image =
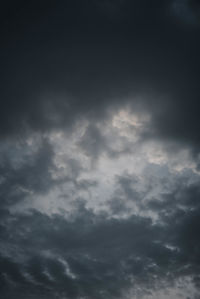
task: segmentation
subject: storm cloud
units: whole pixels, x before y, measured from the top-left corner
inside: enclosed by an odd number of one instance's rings
[[[0,164],[0,296],[5,299],[24,298],[98,299],[105,298],[176,298],[199,299],[200,277],[200,136],[199,100],[200,60],[200,5],[198,1],[189,0],[153,1],[107,0],[59,1],[9,1],[1,4],[1,55]]]

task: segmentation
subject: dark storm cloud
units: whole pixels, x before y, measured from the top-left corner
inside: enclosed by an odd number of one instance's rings
[[[170,12],[175,2],[171,1],[87,1],[77,1],[30,2],[26,4],[22,2],[5,4],[2,8],[2,25],[1,29],[3,46],[1,50],[2,63],[1,122],[1,134],[6,135],[15,132],[21,132],[28,127],[34,130],[47,130],[70,125],[78,117],[82,115],[100,117],[110,105],[114,107],[122,104],[122,100],[133,103],[133,108],[137,105],[141,105],[153,115],[153,135],[169,138],[199,147],[199,119],[198,115],[199,105],[199,54],[200,47],[199,36],[199,26],[179,26],[179,17],[175,17],[176,23]],[[196,14],[198,4],[194,1],[186,1],[182,4],[185,12]],[[112,19],[113,13],[121,17]],[[140,101],[133,99],[140,94]]]
[[[113,111],[128,106],[132,112],[144,112],[150,115],[150,121],[141,133],[139,142],[151,139],[162,142],[172,141],[172,151],[178,147],[188,147],[196,161],[198,170],[200,137],[199,98],[200,41],[199,6],[198,1],[168,1],[131,0],[59,1],[8,1],[1,4],[1,80],[0,139],[1,143],[0,172],[0,294],[4,299],[23,298],[85,298],[121,298],[131,288],[136,289],[141,285],[146,292],[153,292],[157,286],[166,287],[182,277],[190,276],[197,288],[200,280],[200,252],[199,229],[200,225],[199,178],[192,171],[186,175],[173,175],[166,165],[158,168],[156,177],[152,165],[145,168],[142,181],[140,176],[120,172],[114,183],[115,191],[108,203],[109,210],[96,214],[87,207],[87,200],[79,194],[99,185],[92,172],[89,178],[80,177],[84,169],[84,161],[69,147],[73,155],[57,164],[54,159],[56,154],[48,133],[58,130],[71,132],[76,121],[86,119],[89,126],[75,145],[95,162],[106,153],[107,158],[117,159],[121,154],[132,153],[135,148],[124,138],[122,151],[112,145],[112,136],[108,139],[100,125]],[[64,217],[64,212],[50,216],[37,211],[16,212],[9,208],[18,203],[20,208],[24,199],[41,195],[49,196],[49,191],[65,183],[71,183],[77,194],[69,219]],[[128,203],[134,203],[140,211],[157,213],[158,221],[154,223],[150,218],[134,215],[120,219],[120,213],[129,211]],[[28,145],[27,137],[33,133],[47,136]],[[56,158],[66,154],[68,145],[67,141]],[[159,195],[153,193],[155,186],[161,189]],[[68,166],[65,174],[62,162]],[[20,136],[21,143],[16,143]]]
[[[11,279],[16,286],[14,288],[17,292],[23,286],[26,292],[27,284],[32,286],[42,284],[37,287],[48,294],[48,287],[52,292],[51,297],[54,298],[55,294],[54,290],[57,290],[59,295],[62,294],[75,298],[82,296],[101,298],[105,297],[114,298],[119,297],[124,288],[131,286],[129,276],[132,275],[140,282],[146,279],[151,279],[150,274],[155,270],[151,268],[155,258],[159,268],[166,262],[165,259],[169,259],[170,255],[170,251],[166,249],[161,245],[154,244],[155,238],[159,238],[159,228],[152,226],[150,221],[141,219],[138,217],[125,221],[107,220],[103,217],[98,218],[86,211],[81,218],[79,217],[71,223],[57,216],[49,218],[40,214],[35,214],[31,216],[25,216],[7,228],[9,236],[9,230],[13,231],[13,237],[9,238],[5,237],[4,243],[8,241],[8,248],[15,244],[17,248],[21,248],[23,242],[23,253],[25,262],[18,264],[10,258],[2,257],[3,272],[2,276],[9,278],[3,280],[3,286],[2,291],[6,290],[9,285],[7,280]],[[65,273],[66,269],[62,263],[62,259],[67,262],[74,277],[69,274]],[[33,281],[24,282],[28,276],[23,275],[27,272],[31,277]],[[52,279],[50,282],[45,277],[45,269]],[[147,244],[149,248],[147,252],[144,249]],[[160,275],[162,269],[158,269]],[[160,254],[155,254],[157,250]],[[45,257],[45,250],[47,253]]]
[[[157,201],[157,207],[152,199],[148,206],[142,205],[143,194],[136,191],[140,178],[125,174],[116,178],[119,196],[123,199],[136,202],[144,209],[154,210],[158,211],[161,221],[154,224],[151,219],[139,216],[133,216],[123,219],[113,219],[105,212],[98,215],[86,207],[86,203],[80,199],[74,201],[74,211],[68,219],[59,214],[50,216],[34,211],[30,211],[25,214],[11,214],[5,209],[1,211],[0,230],[1,240],[0,245],[1,263],[0,291],[4,298],[12,299],[17,294],[21,297],[34,299],[38,297],[45,298],[79,298],[83,297],[92,298],[119,298],[128,292],[129,288],[133,288],[133,294],[140,286],[144,290],[140,295],[153,291],[157,286],[166,287],[172,285],[175,280],[187,276],[191,276],[196,286],[199,287],[200,267],[199,217],[200,211],[199,197],[200,193],[199,183],[190,176],[185,174],[171,178],[174,182],[174,188],[165,191]],[[87,188],[91,186],[91,182],[81,180],[76,188]],[[113,200],[111,205],[117,216],[125,207],[116,208]],[[155,184],[155,178],[146,185],[148,192]],[[167,184],[161,177],[159,184]]]
[[[1,258],[1,292],[11,299],[15,291],[21,295],[25,294],[31,298],[35,298],[41,294],[50,298],[58,298],[55,296],[64,296],[72,298],[79,298],[83,296],[90,298],[118,298],[131,287],[135,288],[139,285],[145,287],[145,292],[150,291],[159,281],[166,285],[183,276],[188,275],[192,276],[197,285],[200,273],[199,258],[199,208],[195,211],[181,211],[176,209],[173,215],[167,219],[165,225],[153,224],[150,219],[134,216],[124,220],[108,219],[106,215],[96,216],[81,204],[81,209],[77,208],[77,216],[71,220],[65,220],[62,216],[56,215],[50,217],[36,212],[18,217],[9,216],[6,223],[1,225],[5,232],[1,239],[7,248]],[[135,282],[132,287],[132,278]],[[14,249],[15,255],[11,255]]]

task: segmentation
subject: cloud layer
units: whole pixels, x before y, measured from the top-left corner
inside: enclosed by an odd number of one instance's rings
[[[200,30],[198,1],[103,1],[34,1],[2,4],[1,23],[2,42],[1,55],[2,82],[0,120],[0,294],[4,299],[23,298],[77,299],[126,298],[173,298],[198,299],[200,283],[200,241],[199,236],[200,202],[199,75]]]

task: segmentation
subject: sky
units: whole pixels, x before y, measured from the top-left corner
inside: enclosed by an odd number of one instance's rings
[[[14,1],[1,2],[0,97],[1,101],[0,116],[0,298],[8,299],[200,299],[200,288],[200,97],[200,2],[196,0],[56,0]]]

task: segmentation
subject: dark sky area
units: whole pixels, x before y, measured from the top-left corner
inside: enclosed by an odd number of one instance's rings
[[[1,47],[0,52],[0,210],[0,299],[166,299],[200,299],[200,73],[200,2],[196,0],[68,0],[31,1],[5,1],[1,3],[0,16]]]

